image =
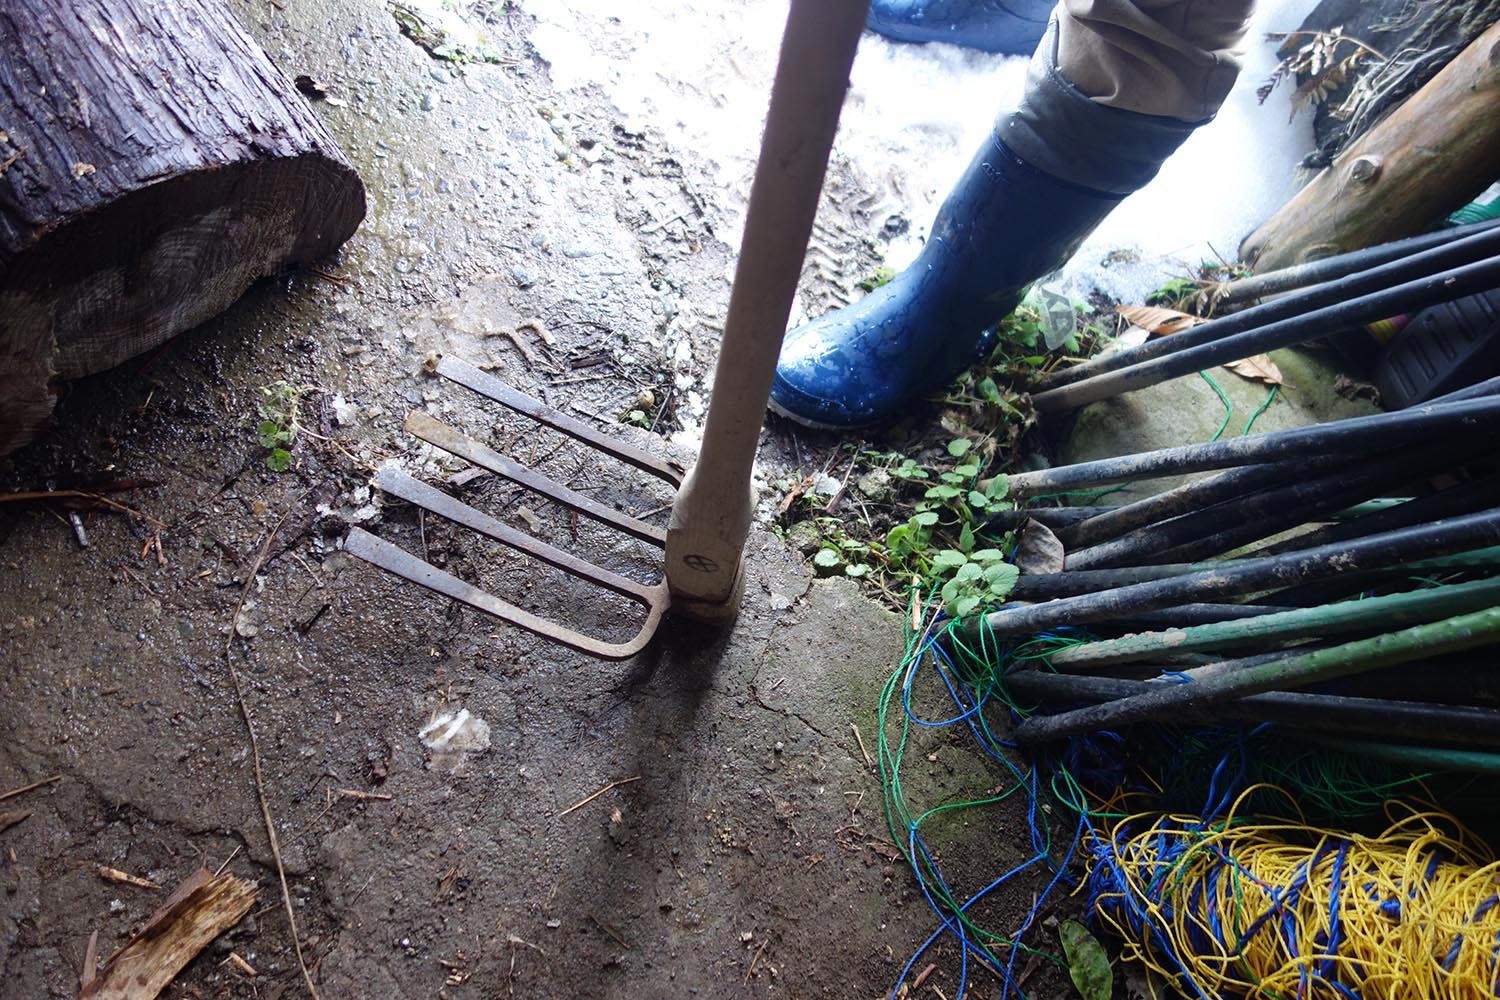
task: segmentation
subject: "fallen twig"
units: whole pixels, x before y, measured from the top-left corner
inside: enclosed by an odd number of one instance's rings
[[[759,960],[769,943],[769,939],[764,939],[755,953],[742,981],[742,986],[747,984],[754,972]]]
[[[312,490],[308,490],[281,516],[262,542],[251,564],[230,621],[229,633],[223,649],[224,658],[249,740],[256,791],[278,876],[284,908],[290,925],[290,933],[298,966],[310,995],[315,1000],[319,1000],[319,995],[303,956],[299,934],[275,827],[264,785],[261,758],[254,726],[231,651],[236,633],[235,623],[239,621],[245,602],[261,568],[266,560],[273,542],[291,513]]]
[[[630,950],[631,946],[615,930],[601,920],[591,912],[589,915],[590,920],[618,944],[623,948]]]
[[[253,978],[258,976],[257,970],[252,966],[242,957],[237,952],[231,951],[222,964],[232,964],[241,972],[247,976]]]
[[[558,814],[558,818],[565,816],[590,803],[612,789],[641,779],[639,774],[631,777],[611,782]]]
[[[912,992],[919,990],[929,976],[936,970],[936,963],[930,963],[920,972],[913,982],[911,988]]]
[[[0,794],[0,801],[4,801],[36,789],[62,780],[63,775],[55,775],[10,791]]]
[[[0,833],[20,823],[33,814],[31,810],[19,811],[0,813]]]
[[[97,865],[97,872],[101,878],[114,883],[125,884],[146,889],[162,889],[161,885],[151,880],[138,876],[104,865]]]
[[[856,738],[858,745],[866,763],[867,767],[874,768],[874,761],[868,752],[862,738],[862,735],[856,723],[851,722],[850,726]]]

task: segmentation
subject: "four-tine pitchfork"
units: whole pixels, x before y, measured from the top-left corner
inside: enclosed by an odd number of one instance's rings
[[[383,491],[644,606],[647,616],[636,636],[621,644],[602,640],[518,608],[357,527],[346,536],[345,550],[396,575],[571,648],[606,659],[625,659],[647,645],[667,612],[724,624],[736,616],[743,587],[743,551],[750,527],[752,506],[751,472],[777,358],[807,246],[859,34],[865,21],[868,0],[793,0],[783,39],[698,460],[685,477],[676,465],[613,438],[530,397],[455,357],[438,359],[436,373],[657,478],[678,489],[665,532],[538,474],[418,410],[407,417],[406,430],[429,443],[665,552],[663,580],[643,585],[532,537],[393,468],[381,469],[374,482]]]

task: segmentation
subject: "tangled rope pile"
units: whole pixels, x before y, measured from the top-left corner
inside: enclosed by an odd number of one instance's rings
[[[1394,796],[1423,792],[1419,777],[1296,743],[1274,729],[1157,733],[1158,748],[1137,739],[1131,749],[1110,732],[1076,739],[1048,760],[1023,760],[1000,723],[1029,714],[1005,689],[1004,673],[1017,664],[1034,665],[1083,639],[1071,629],[1018,642],[981,634],[974,644],[915,597],[909,619],[907,652],[882,689],[877,737],[887,822],[939,924],[906,962],[890,996],[900,996],[929,950],[946,941],[957,945],[957,998],[965,995],[972,974],[982,968],[1000,983],[999,997],[1024,999],[1028,970],[1040,963],[1066,964],[1037,932],[1041,915],[1069,890],[1086,898],[1085,918],[1123,939],[1125,957],[1156,971],[1188,996],[1203,998],[1455,998],[1500,997],[1500,871],[1488,848],[1441,811],[1396,806]],[[919,733],[950,729],[967,732],[1005,778],[968,798],[922,801],[902,779]],[[1029,829],[1019,858],[972,885],[961,885],[939,861],[949,854],[932,821],[970,811],[983,822],[999,807],[1018,808]],[[1029,879],[1033,905],[1008,927],[985,926],[983,902],[1020,877]],[[1300,817],[1297,802],[1322,822],[1350,826],[1380,810],[1407,808],[1376,836],[1320,828]],[[1294,821],[1253,820],[1250,811],[1298,813]],[[1186,815],[1163,813],[1163,800],[1197,812]]]
[[[1201,817],[1157,815],[1126,818],[1086,844],[1088,910],[1125,941],[1124,956],[1154,970],[1188,996],[1349,1000],[1380,997],[1492,998],[1500,994],[1500,866],[1487,847],[1442,812],[1407,810],[1376,836],[1363,836],[1290,822],[1239,820],[1237,803],[1225,818],[1205,824]]]

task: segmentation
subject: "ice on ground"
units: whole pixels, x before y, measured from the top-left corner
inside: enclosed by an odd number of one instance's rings
[[[610,0],[525,0],[525,9],[539,20],[531,38],[561,89],[598,85],[618,109],[624,122],[649,121],[673,143],[694,148],[711,161],[733,212],[741,213],[753,168],[786,7],[783,0],[643,0],[623,5]],[[1296,188],[1295,165],[1312,146],[1310,115],[1289,119],[1289,87],[1260,106],[1254,92],[1277,62],[1266,30],[1295,30],[1316,0],[1266,0],[1260,4],[1243,46],[1244,71],[1219,116],[1190,139],[1149,186],[1127,199],[1085,244],[1057,285],[1078,298],[1094,287],[1122,300],[1138,300],[1168,277],[1184,275],[1202,260],[1233,259],[1239,240],[1289,198]],[[906,216],[913,228],[886,249],[887,263],[900,268],[915,256],[942,198],[986,136],[996,115],[1014,105],[1023,88],[1026,58],[983,55],[940,44],[903,46],[866,33],[861,43],[834,153],[853,167],[878,204]],[[736,242],[741,218],[720,219],[725,238]],[[877,226],[888,213],[875,211]]]

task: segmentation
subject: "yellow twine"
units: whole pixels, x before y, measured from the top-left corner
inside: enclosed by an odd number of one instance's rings
[[[1389,827],[1376,837],[1312,827],[1298,821],[1242,821],[1233,814],[1209,825],[1199,817],[1140,814],[1091,839],[1088,886],[1097,917],[1125,940],[1124,956],[1152,968],[1190,996],[1217,997],[1392,1000],[1500,997],[1500,867],[1486,845],[1444,812],[1389,804]],[[1238,809],[1255,787],[1235,802]]]

